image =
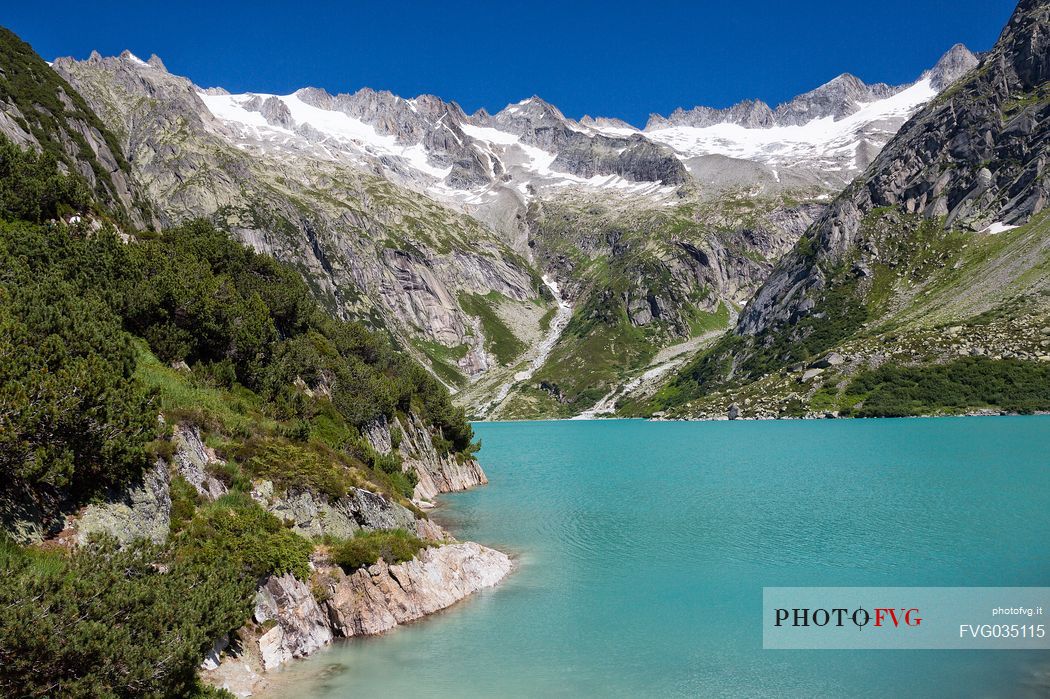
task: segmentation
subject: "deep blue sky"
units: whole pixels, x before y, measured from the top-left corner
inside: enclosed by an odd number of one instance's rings
[[[172,72],[185,75],[201,86],[221,85],[234,92],[253,91],[285,94],[308,84],[341,93],[367,86],[409,97],[426,92],[457,101],[469,112],[483,106],[491,111],[537,93],[577,119],[584,114],[616,116],[642,126],[650,112],[667,113],[677,106],[724,106],[755,96],[773,105],[816,86],[842,72],[852,72],[868,82],[908,83],[957,41],[979,52],[992,47],[1016,0],[714,0],[637,2],[580,0],[398,2],[394,0],[327,2],[108,2],[49,0],[11,3],[0,12],[0,23],[14,30],[48,60],[65,54],[84,59],[93,48],[112,56],[127,48],[143,58],[158,53]]]

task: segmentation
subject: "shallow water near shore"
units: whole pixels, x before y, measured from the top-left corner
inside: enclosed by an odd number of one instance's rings
[[[505,582],[428,619],[377,638],[341,643],[275,675],[280,696],[312,697],[389,696],[464,697],[600,696],[807,697],[1045,697],[1050,652],[992,651],[763,651],[761,630],[762,586],[1050,586],[1050,416],[886,420],[668,423],[633,421],[482,423],[474,427],[484,444],[479,457],[490,479],[489,487],[446,497],[437,517],[458,536],[514,553],[519,566]]]

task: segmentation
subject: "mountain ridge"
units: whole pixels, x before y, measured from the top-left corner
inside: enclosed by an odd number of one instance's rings
[[[913,414],[922,403],[904,400],[905,388],[888,380],[891,367],[912,372],[910,381],[922,386],[923,376],[943,375],[970,388],[951,388],[961,397],[987,376],[1040,371],[1039,362],[1050,361],[1048,321],[1050,282],[1046,206],[1050,186],[1045,167],[1050,147],[1050,4],[1034,0],[1021,1],[993,48],[967,76],[949,87],[908,120],[866,170],[832,201],[790,252],[784,255],[741,313],[733,330],[658,391],[649,409],[677,414],[718,414],[740,399],[747,415],[799,414],[816,405],[834,413]],[[1009,390],[971,394],[979,407],[1011,400]],[[973,403],[937,405],[942,396],[922,397],[929,409],[963,410]],[[1012,385],[1023,386],[1027,379],[1011,378]]]
[[[337,96],[317,88],[303,88],[284,96],[200,87],[128,52],[116,58],[56,59],[53,66],[117,125],[139,176],[163,211],[205,215],[243,241],[300,267],[333,309],[387,328],[476,414],[485,413],[490,398],[517,375],[546,341],[544,319],[556,305],[540,277],[550,273],[576,314],[535,379],[515,384],[511,393],[531,394],[530,401],[500,401],[515,416],[572,414],[648,366],[663,348],[687,342],[711,322],[728,323],[825,202],[874,155],[911,113],[937,93],[932,82],[964,67],[970,52],[957,46],[924,74],[923,81],[898,91],[842,78],[795,99],[792,114],[815,93],[846,117],[816,117],[804,125],[749,129],[723,122],[707,132],[686,127],[644,132],[604,118],[573,120],[536,95],[494,113],[466,114],[458,105],[427,94],[408,99],[368,88]],[[571,355],[597,339],[595,361],[576,372],[565,372]],[[381,181],[388,194],[369,194]],[[635,350],[614,353],[624,342]],[[569,231],[558,220],[575,222]]]

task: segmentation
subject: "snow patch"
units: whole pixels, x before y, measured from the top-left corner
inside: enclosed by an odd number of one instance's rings
[[[854,151],[865,128],[884,120],[906,118],[937,94],[929,79],[924,79],[887,98],[862,105],[858,111],[837,121],[832,117],[816,119],[802,125],[778,126],[767,128],[748,128],[740,125],[726,123],[703,127],[687,127],[679,126],[655,129],[644,133],[650,140],[670,146],[683,157],[693,157],[713,154],[774,164],[789,162],[796,159],[838,155]]]
[[[399,144],[395,136],[379,134],[373,126],[340,111],[323,109],[306,103],[295,93],[277,97],[288,109],[292,119],[297,126],[309,126],[324,135],[375,157],[392,156],[405,160],[410,167],[431,177],[443,179],[451,173],[452,167],[440,168],[430,164],[427,153],[422,143],[406,146]],[[234,123],[245,127],[259,139],[264,140],[267,135],[301,136],[287,129],[269,124],[261,113],[243,108],[245,103],[256,97],[264,100],[275,96],[266,94],[226,95],[213,95],[198,91],[198,95],[214,116],[228,123]]]
[[[992,234],[992,235],[1004,232],[1018,228],[1018,226],[1005,224],[1001,222],[994,222],[983,230],[982,232],[988,234]]]

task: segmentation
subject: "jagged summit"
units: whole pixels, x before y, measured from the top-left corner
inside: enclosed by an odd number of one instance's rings
[[[898,92],[903,91],[904,87],[892,87],[883,83],[868,85],[851,73],[844,73],[817,88],[778,106],[774,112],[774,124],[785,126],[805,124],[815,120],[830,117],[837,121],[857,112],[865,104],[889,97]]]
[[[518,120],[537,120],[546,118],[564,122],[566,118],[558,108],[537,95],[528,98],[507,106],[493,117],[494,121],[508,123]]]
[[[976,61],[965,47],[955,46],[913,86],[868,85],[848,72],[773,109],[761,100],[746,100],[727,108],[677,109],[667,118],[654,114],[643,131],[619,119],[587,116],[577,123],[538,95],[510,104],[493,115],[482,109],[469,116],[457,104],[429,94],[407,99],[389,92],[365,87],[353,93],[332,94],[322,88],[304,87],[287,96],[258,93],[231,95],[221,88],[202,89],[169,73],[155,54],[146,62],[127,50],[114,60],[93,54],[87,63],[110,66],[126,80],[153,82],[177,78],[178,90],[189,88],[201,103],[190,108],[209,124],[223,124],[228,138],[244,146],[347,161],[362,169],[385,173],[396,181],[438,196],[477,204],[479,196],[495,196],[497,188],[510,187],[526,197],[538,187],[622,188],[633,183],[648,186],[677,186],[695,179],[714,189],[731,186],[755,166],[734,161],[758,162],[767,186],[839,188],[863,169],[900,125],[920,106]],[[72,58],[58,60],[58,69],[70,72]],[[812,125],[830,117],[835,127]]]
[[[721,109],[698,106],[688,110],[680,108],[674,110],[668,118],[655,114],[651,114],[645,128],[647,131],[674,126],[688,126],[700,128],[726,123],[735,124],[749,128],[765,128],[774,125],[773,112],[768,105],[760,100],[745,100],[727,108]]]
[[[869,170],[841,194],[811,232],[815,253],[789,255],[750,302],[739,320],[738,332],[753,335],[773,327],[785,327],[812,310],[827,283],[826,270],[855,251],[862,270],[878,264],[878,245],[871,240],[872,231],[861,223],[871,212],[884,208],[945,223],[960,230],[982,231],[1025,224],[1050,201],[1050,186],[1045,169],[1050,116],[1044,85],[1050,73],[1050,4],[1043,0],[1022,0],[992,50],[982,60],[977,71],[969,71],[946,92],[920,110],[877,156]],[[973,64],[975,57],[962,46],[953,47],[925,79],[929,81],[952,82],[953,75]]]
[[[933,68],[923,73],[922,79],[929,79],[935,89],[941,90],[954,82],[978,65],[978,57],[963,44],[957,43],[939,59]]]
[[[779,105],[774,110],[761,100],[745,100],[725,109],[697,106],[687,110],[679,107],[666,117],[656,114],[651,115],[644,130],[649,131],[682,126],[702,128],[723,124],[734,124],[753,129],[803,125],[815,120],[830,117],[837,121],[856,113],[867,104],[889,98],[913,85],[890,86],[884,83],[867,84],[849,72],[839,75],[820,86]],[[917,82],[928,80],[934,90],[940,91],[977,65],[977,57],[962,44],[956,44],[938,60],[934,67],[924,72]]]

